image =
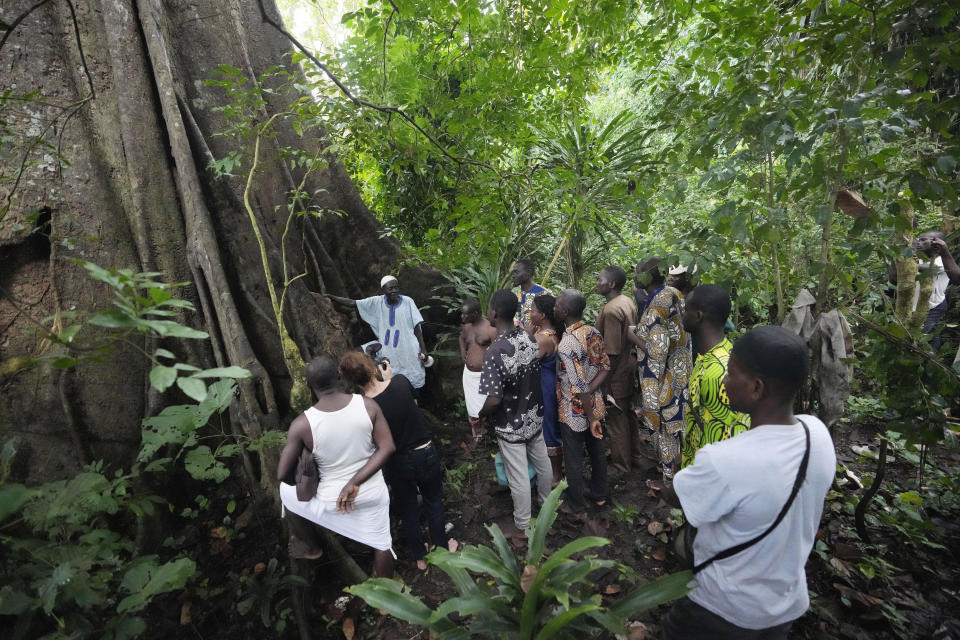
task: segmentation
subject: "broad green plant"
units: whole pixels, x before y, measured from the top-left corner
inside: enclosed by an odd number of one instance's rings
[[[29,487],[10,480],[11,465],[17,449],[13,441],[5,443],[0,459],[0,548],[0,616],[17,616],[10,630],[10,638],[136,638],[148,629],[144,611],[155,596],[183,588],[196,573],[195,561],[178,552],[163,557],[142,551],[136,532],[169,501],[144,487],[171,470],[169,465],[182,457],[184,470],[197,480],[223,481],[229,474],[224,458],[263,446],[262,442],[230,442],[226,434],[202,432],[211,418],[227,409],[235,394],[235,379],[250,375],[246,370],[235,366],[204,369],[178,362],[172,352],[161,347],[146,349],[142,346],[168,338],[207,339],[207,334],[170,319],[179,312],[192,310],[192,304],[172,295],[178,285],[160,282],[157,274],[103,268],[89,262],[77,261],[91,277],[107,285],[113,293],[109,310],[63,313],[51,319],[53,326],[44,334],[49,341],[66,348],[67,355],[52,352],[33,359],[48,359],[55,368],[68,369],[83,361],[93,366],[102,354],[120,344],[135,348],[153,363],[149,382],[158,393],[175,386],[196,403],[172,406],[144,420],[141,454],[128,471],[118,467],[109,472],[102,460],[90,464],[72,478]],[[202,441],[217,442],[213,449]]]
[[[471,637],[514,638],[521,640],[546,640],[552,638],[582,638],[602,632],[625,635],[628,617],[687,594],[693,575],[688,571],[669,575],[636,588],[609,605],[605,604],[590,579],[595,571],[615,569],[625,576],[632,576],[632,571],[615,561],[602,559],[588,552],[610,544],[609,540],[598,537],[579,538],[550,553],[546,552],[546,536],[556,518],[560,497],[567,483],[562,481],[547,498],[530,530],[526,554],[520,563],[505,536],[496,524],[487,526],[494,547],[469,545],[459,552],[437,549],[426,556],[427,561],[448,575],[456,587],[457,595],[433,608],[405,590],[401,583],[385,578],[372,579],[349,588],[349,592],[400,619],[426,628],[432,636],[443,639],[463,639]],[[474,579],[470,572],[483,575]]]

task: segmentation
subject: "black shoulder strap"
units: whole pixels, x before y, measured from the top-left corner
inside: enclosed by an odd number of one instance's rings
[[[805,432],[805,438],[806,446],[790,496],[780,511],[774,522],[761,534],[747,541],[722,551],[705,561],[695,565],[692,570],[694,574],[699,572],[715,561],[730,557],[750,547],[760,541],[775,529],[787,514],[805,479],[810,453],[810,432],[803,420],[798,418]]]

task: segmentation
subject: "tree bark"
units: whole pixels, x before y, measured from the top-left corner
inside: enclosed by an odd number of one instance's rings
[[[0,288],[0,333],[0,360],[37,356],[43,348],[35,322],[63,311],[109,307],[109,294],[70,260],[78,257],[106,267],[161,272],[167,282],[190,282],[180,293],[198,308],[178,320],[209,332],[211,340],[163,344],[185,361],[200,366],[240,365],[251,371],[230,411],[234,427],[250,437],[284,426],[290,415],[290,383],[258,245],[242,202],[243,178],[215,180],[206,165],[244,147],[249,141],[217,135],[227,124],[213,107],[224,100],[218,88],[204,85],[221,63],[241,70],[252,80],[276,64],[290,71],[287,40],[262,20],[255,0],[97,0],[75,4],[76,22],[67,0],[54,0],[35,9],[13,29],[0,52],[3,85],[19,96],[38,89],[40,97],[0,107],[14,137],[0,152],[0,204],[10,201],[9,211],[0,220]],[[0,367],[0,441],[16,436],[22,442],[15,472],[28,481],[73,475],[88,456],[122,466],[130,462],[139,445],[141,419],[164,404],[186,402],[177,389],[151,401],[147,361],[131,349],[117,348],[101,362],[78,365],[68,386],[58,384],[59,372],[46,365]],[[357,298],[376,293],[381,275],[396,271],[402,251],[367,208],[341,164],[333,157],[328,168],[308,176],[304,191],[315,195],[310,205],[343,214],[298,217],[285,242],[290,274],[308,273],[287,288],[284,322],[304,361],[321,354],[336,356],[356,339],[350,324],[317,293],[324,291]],[[322,129],[306,133],[304,140],[280,124],[275,138],[263,141],[261,170],[253,177],[251,205],[262,233],[276,288],[282,290],[281,242],[286,221],[286,195],[303,177],[277,157],[280,146],[316,145],[327,135]],[[405,291],[424,306],[442,279],[434,270],[408,266],[399,273]],[[9,24],[36,2],[13,0],[0,6],[0,19]],[[261,488],[272,488],[275,457],[268,453],[259,467]],[[443,323],[447,313],[424,311],[428,322]],[[282,109],[279,96],[264,108],[265,115]],[[83,440],[84,456],[74,443]]]

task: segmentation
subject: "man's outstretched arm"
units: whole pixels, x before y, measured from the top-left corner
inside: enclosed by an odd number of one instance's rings
[[[357,301],[349,298],[334,295],[327,293],[322,295],[324,295],[336,304],[347,307],[357,307]]]

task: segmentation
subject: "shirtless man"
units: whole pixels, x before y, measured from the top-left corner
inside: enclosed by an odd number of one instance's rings
[[[462,380],[468,416],[473,436],[472,450],[481,439],[483,431],[479,412],[486,398],[479,390],[484,354],[491,343],[497,336],[496,330],[482,312],[479,300],[475,298],[467,298],[460,309],[463,325],[459,338],[460,354],[464,364]]]

